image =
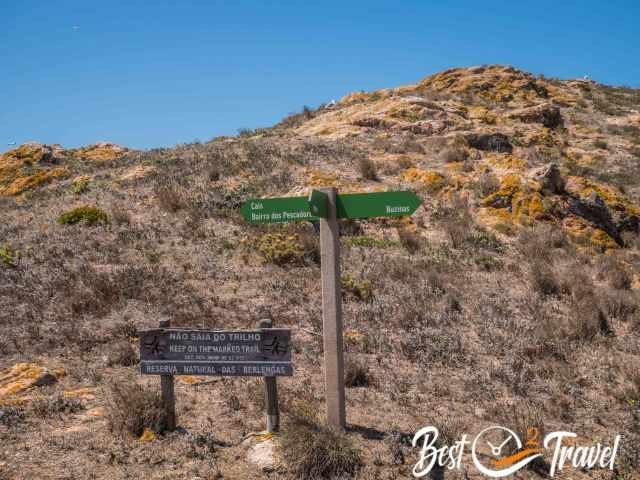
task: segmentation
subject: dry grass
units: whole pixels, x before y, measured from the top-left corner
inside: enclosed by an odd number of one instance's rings
[[[360,467],[362,463],[360,452],[354,447],[349,436],[318,424],[314,418],[309,416],[308,411],[299,411],[291,416],[281,435],[281,453],[287,465],[287,471],[291,478],[312,480],[323,479],[333,479],[354,475]]]
[[[347,356],[347,359],[345,363],[345,368],[344,375],[346,387],[350,388],[371,386],[373,383],[372,373],[367,362],[356,358],[352,356]]]
[[[377,169],[375,163],[368,158],[364,157],[358,160],[358,170],[362,178],[367,180],[378,181]]]
[[[107,417],[111,431],[120,435],[130,434],[138,438],[143,432],[147,428],[159,433],[166,429],[166,419],[160,394],[158,389],[151,389],[140,386],[131,379],[123,378],[112,380],[105,389],[105,404],[107,412]]]
[[[467,199],[461,196],[454,195],[449,203],[441,203],[436,213],[436,218],[441,227],[444,231],[448,239],[454,248],[461,248],[468,239],[473,231],[473,218],[470,211]]]

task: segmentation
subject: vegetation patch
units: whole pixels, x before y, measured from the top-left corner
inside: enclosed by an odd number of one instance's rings
[[[304,409],[298,407],[281,435],[281,452],[289,473],[294,478],[311,480],[326,479],[335,479],[354,475],[362,465],[361,454],[354,446],[349,436],[318,423],[312,413],[314,409],[310,408]]]
[[[312,238],[311,234],[303,233],[270,233],[264,234],[253,239],[243,239],[241,242],[242,245],[256,251],[265,261],[280,266],[297,266],[305,264],[307,262],[315,262],[319,260],[319,251],[316,239]]]
[[[21,252],[12,248],[10,245],[6,244],[0,246],[0,260],[5,266],[12,267],[17,267],[20,261],[21,257]]]
[[[123,435],[128,434],[139,438],[146,428],[160,434],[166,427],[166,418],[160,393],[158,389],[144,388],[130,379],[120,378],[112,381],[106,389],[106,407],[107,417],[111,431]]]
[[[109,223],[109,218],[106,212],[96,207],[90,206],[82,206],[66,212],[60,215],[57,220],[60,225],[72,225],[82,223],[91,226],[98,224],[105,224]]]
[[[346,293],[359,300],[364,301],[369,300],[372,296],[372,291],[370,283],[368,280],[359,280],[350,274],[345,274],[342,278],[342,286]]]
[[[431,170],[425,170],[415,167],[405,170],[401,175],[402,179],[409,182],[416,182],[424,184],[427,190],[431,192],[436,192],[442,189],[446,184],[446,178],[439,172]]]
[[[364,235],[359,236],[349,237],[344,240],[347,245],[351,246],[355,246],[369,248],[390,248],[398,246],[398,242],[386,239],[380,239]]]
[[[77,195],[83,194],[89,191],[90,187],[90,181],[89,177],[85,176],[81,176],[73,180],[70,188],[71,192]]]

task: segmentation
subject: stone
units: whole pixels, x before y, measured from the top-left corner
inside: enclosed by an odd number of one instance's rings
[[[472,134],[467,136],[466,139],[469,146],[476,149],[484,151],[490,151],[504,153],[512,153],[513,148],[507,136],[501,133],[494,133],[492,134]]]
[[[276,460],[275,443],[273,438],[254,444],[247,450],[247,461],[255,466],[259,469],[266,472],[275,470],[276,464]]]
[[[510,117],[518,119],[526,123],[539,123],[547,128],[554,129],[563,124],[563,119],[559,108],[549,103],[545,103],[543,104],[514,111],[510,115]]]
[[[550,194],[562,194],[565,189],[565,180],[562,178],[560,170],[556,163],[552,162],[533,171],[533,178],[540,183],[543,193]]]
[[[587,198],[572,198],[569,205],[569,212],[591,223],[596,227],[607,233],[609,236],[613,238],[618,245],[623,246],[624,243],[607,206],[603,199],[595,192],[591,192]]]

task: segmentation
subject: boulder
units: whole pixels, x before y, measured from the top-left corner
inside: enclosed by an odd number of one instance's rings
[[[409,131],[415,134],[420,135],[432,135],[434,130],[433,129],[433,125],[427,122],[419,122],[421,123],[416,123],[402,126],[400,129],[404,131]]]
[[[272,471],[275,469],[277,463],[275,450],[275,443],[273,439],[269,439],[255,444],[250,447],[247,452],[247,461],[259,469],[265,472]]]
[[[492,134],[472,134],[467,136],[466,139],[469,146],[476,149],[484,151],[490,151],[504,153],[512,153],[513,148],[507,136],[501,133],[494,133]]]
[[[48,385],[56,382],[58,378],[64,375],[64,370],[60,369],[50,369],[31,363],[16,363],[13,367],[0,371],[0,401],[13,396],[33,387]]]
[[[552,162],[544,166],[534,170],[532,174],[533,179],[540,183],[542,192],[546,194],[560,194],[564,192],[565,188],[565,181],[561,175],[560,170],[557,164]]]
[[[563,124],[563,119],[559,108],[548,103],[543,104],[514,111],[510,115],[510,117],[518,119],[526,123],[539,123],[548,128],[554,129]]]
[[[64,159],[64,151],[60,145],[42,145],[42,156],[39,163],[52,164],[57,164],[61,163]]]
[[[591,192],[589,196],[585,198],[571,198],[569,205],[569,212],[591,223],[596,227],[602,230],[615,240],[616,243],[621,246],[624,244],[618,229],[613,220],[610,212],[604,200],[595,192]]]

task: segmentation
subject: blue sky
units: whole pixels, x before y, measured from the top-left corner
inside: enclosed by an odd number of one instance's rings
[[[640,2],[636,0],[616,1],[427,1],[256,1],[72,0],[22,1],[0,0],[0,151],[8,149],[7,142],[35,140],[71,147],[106,140],[136,148],[165,146],[237,133],[238,129],[272,125],[289,113],[343,96],[349,92],[412,83],[428,75],[450,67],[500,63],[555,77],[574,78],[588,74],[595,80],[610,84],[640,87]]]

